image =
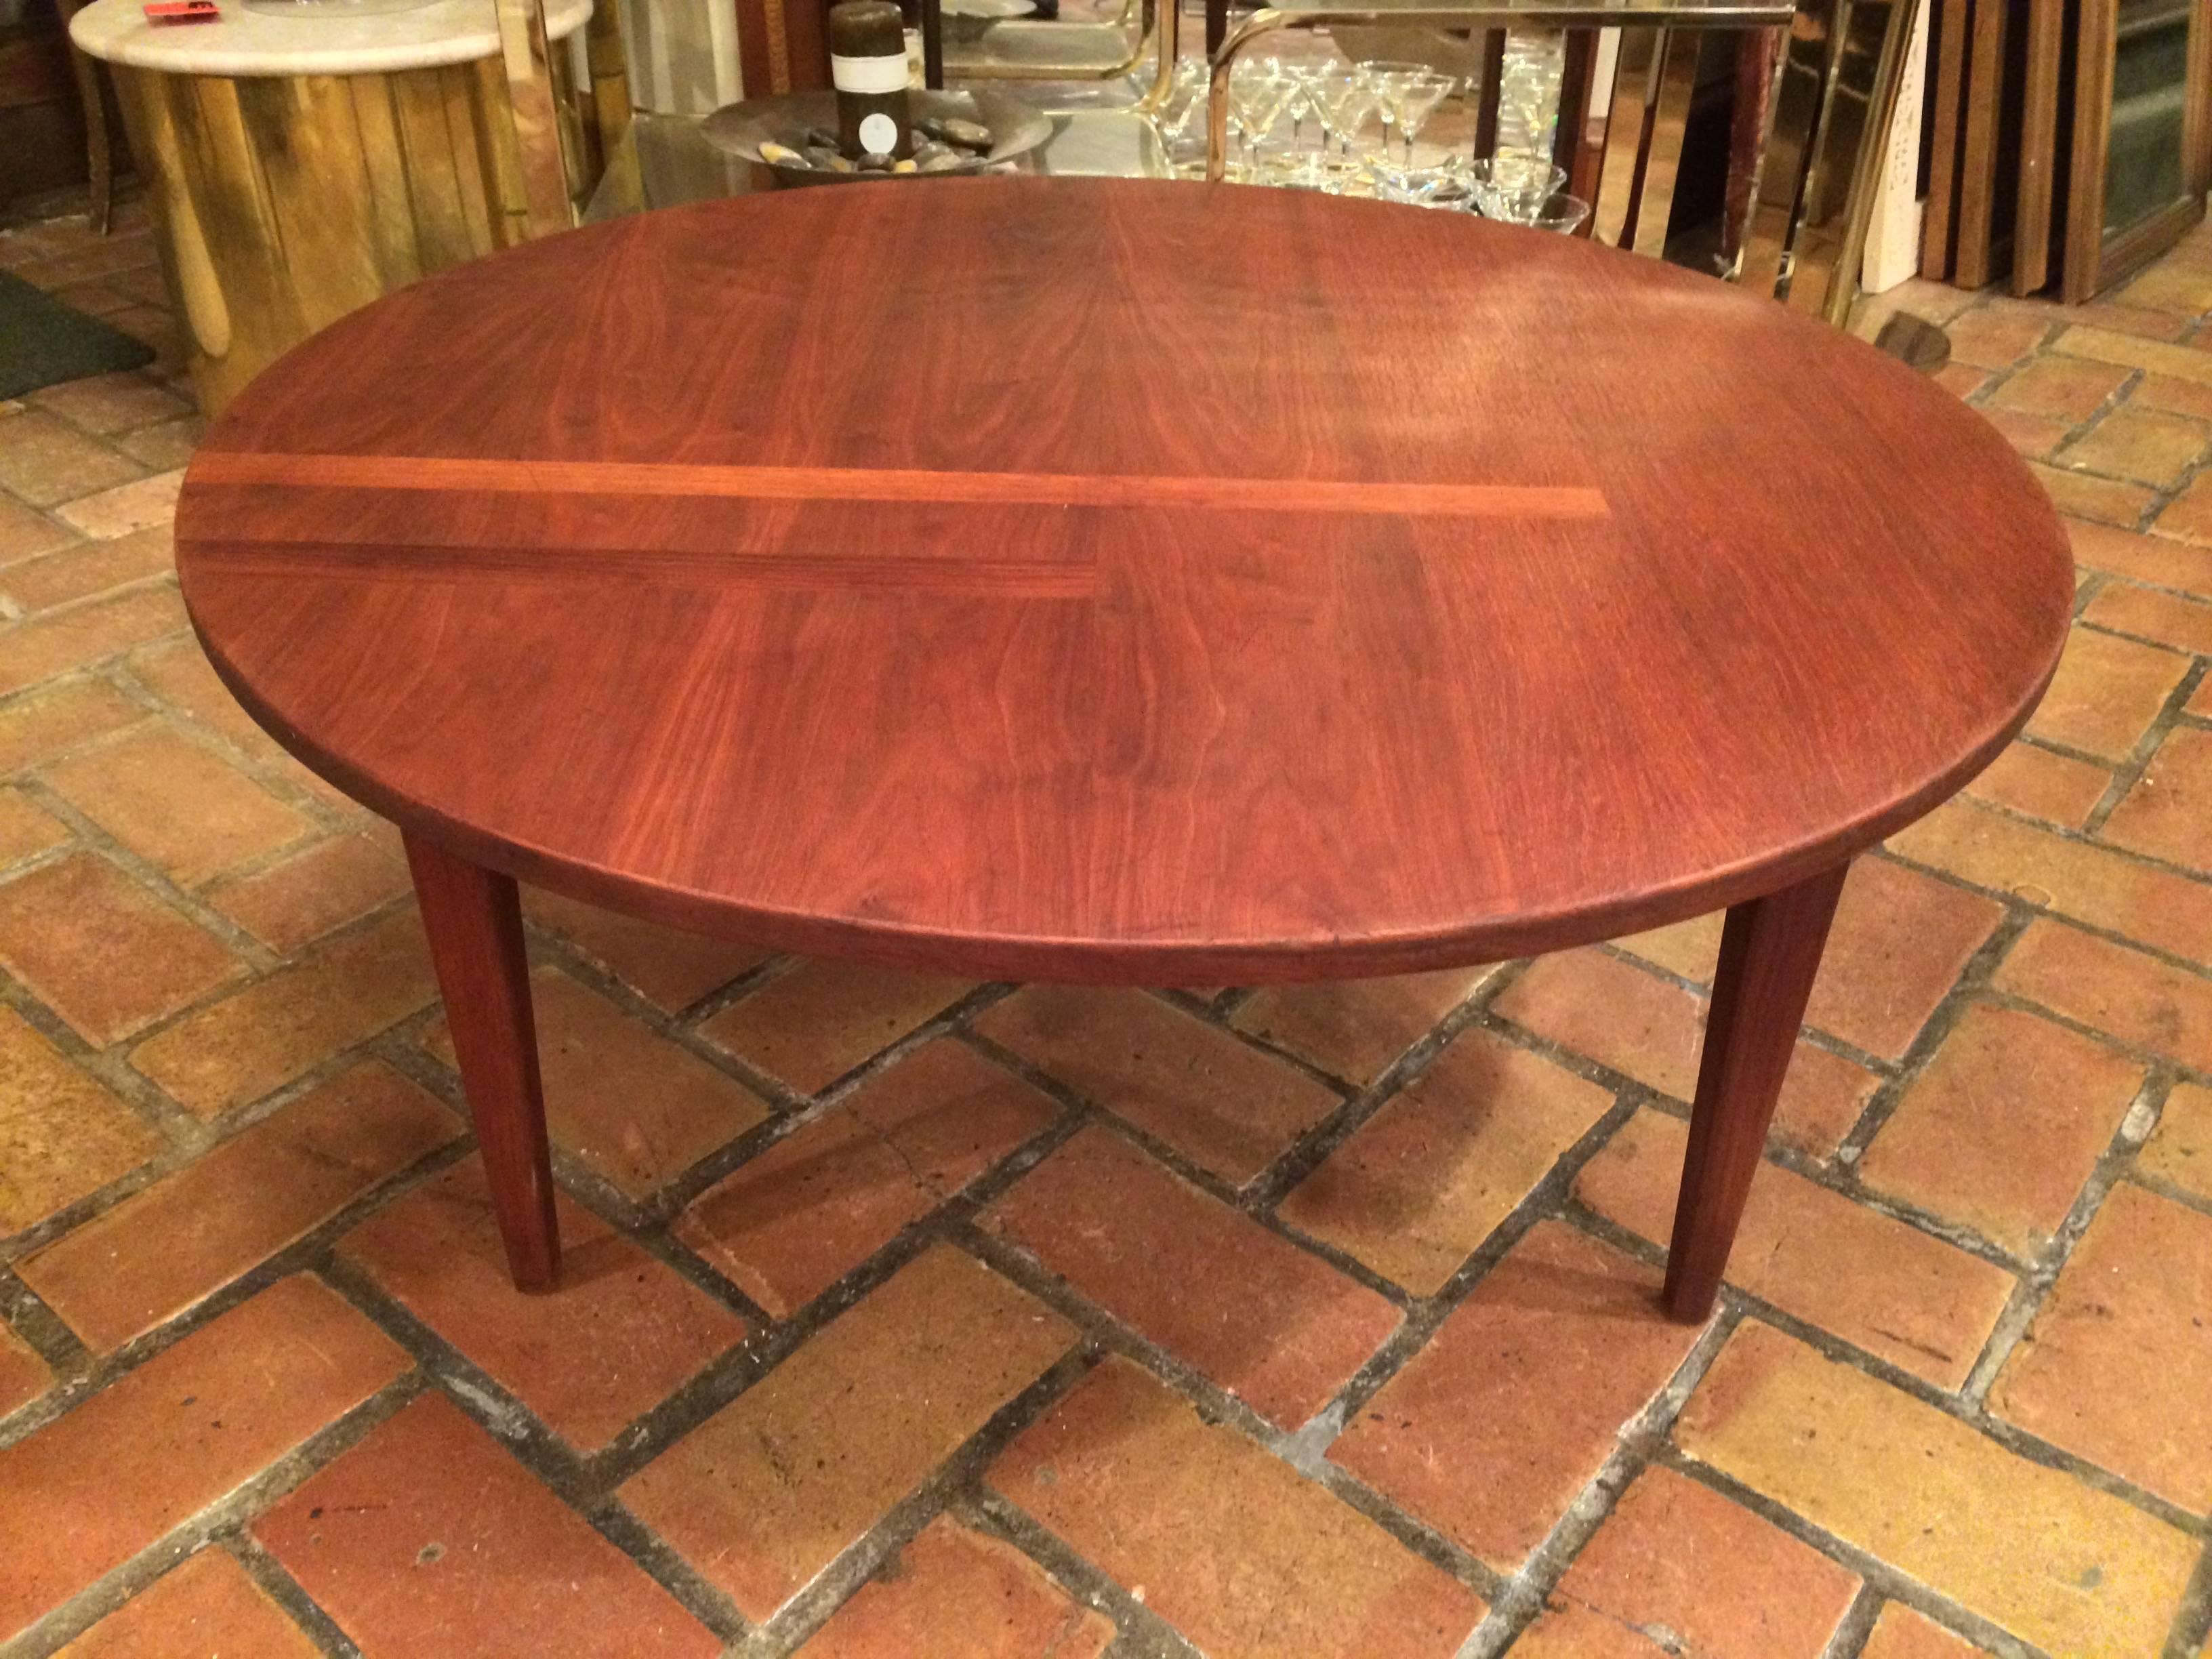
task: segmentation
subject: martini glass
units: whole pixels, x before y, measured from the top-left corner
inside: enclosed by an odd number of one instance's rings
[[[1398,94],[1395,112],[1397,130],[1404,145],[1406,167],[1413,168],[1414,140],[1441,103],[1456,86],[1455,77],[1425,70],[1397,78]]]
[[[1352,147],[1361,129],[1380,112],[1381,100],[1371,77],[1361,70],[1326,71],[1316,76],[1313,84],[1314,104],[1327,135],[1336,139],[1338,146],[1337,173],[1347,176],[1352,169]]]
[[[1546,206],[1567,183],[1566,171],[1545,159],[1501,155],[1474,162],[1468,169],[1468,182],[1474,204],[1482,216],[1507,222],[1532,223],[1543,215]]]
[[[1257,178],[1255,165],[1256,149],[1281,113],[1289,95],[1279,63],[1273,59],[1245,58],[1237,61],[1231,73],[1229,95],[1238,131],[1240,176],[1249,182]]]
[[[1392,133],[1398,125],[1406,95],[1417,82],[1435,73],[1426,64],[1403,61],[1369,60],[1356,66],[1367,76],[1377,95],[1382,127],[1381,154],[1386,158],[1390,157]]]

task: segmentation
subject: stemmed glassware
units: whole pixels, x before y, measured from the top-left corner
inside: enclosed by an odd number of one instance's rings
[[[1326,153],[1328,139],[1334,138],[1337,144],[1337,159],[1334,171],[1340,179],[1352,170],[1352,143],[1363,127],[1378,114],[1382,101],[1370,76],[1359,69],[1327,70],[1313,76],[1310,82],[1311,100],[1325,136],[1318,169],[1326,179],[1332,171]]]
[[[1243,58],[1234,64],[1230,78],[1230,101],[1238,130],[1241,174],[1248,182],[1258,180],[1258,153],[1260,146],[1289,104],[1296,82],[1280,63],[1273,59]]]
[[[1424,69],[1413,75],[1395,77],[1397,92],[1395,112],[1397,130],[1404,145],[1406,167],[1413,167],[1413,143],[1432,114],[1458,83],[1454,76]]]

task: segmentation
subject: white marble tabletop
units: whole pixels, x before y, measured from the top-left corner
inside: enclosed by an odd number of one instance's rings
[[[94,0],[75,15],[70,31],[76,44],[94,58],[143,69],[189,75],[226,76],[338,75],[385,72],[467,62],[495,56],[500,49],[493,0],[434,0],[404,9],[374,9],[342,0],[306,0],[249,8],[244,0],[218,0],[222,15],[211,21],[156,24],[143,16],[141,0]],[[592,0],[545,0],[549,34],[562,39],[589,19]]]

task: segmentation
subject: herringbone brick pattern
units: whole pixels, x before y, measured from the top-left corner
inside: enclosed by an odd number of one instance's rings
[[[665,933],[544,895],[529,910],[570,1268],[556,1296],[510,1291],[395,839],[262,737],[222,692],[183,625],[167,521],[196,427],[168,362],[0,408],[0,1655],[910,1656],[1735,1656],[2198,1655],[2212,1607],[2212,240],[2202,236],[2086,312],[1915,288],[1886,300],[1951,325],[1954,386],[2026,451],[2073,524],[2083,574],[2074,645],[2031,731],[1983,780],[1854,872],[1718,1315],[1702,1330],[1672,1326],[1654,1308],[1717,919],[1532,963],[1330,988],[1083,993],[857,971]],[[0,262],[166,345],[147,234],[50,225],[0,234]]]

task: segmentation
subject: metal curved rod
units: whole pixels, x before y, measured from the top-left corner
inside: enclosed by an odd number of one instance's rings
[[[1158,45],[1157,65],[1152,87],[1133,106],[1136,113],[1156,116],[1164,106],[1171,94],[1180,47],[1179,28],[1182,0],[1155,0],[1155,26]]]
[[[1251,40],[1279,29],[1341,21],[1357,21],[1357,14],[1351,12],[1291,13],[1277,8],[1265,6],[1230,31],[1212,59],[1208,87],[1206,180],[1212,183],[1221,183],[1225,177],[1229,84],[1235,58]]]

